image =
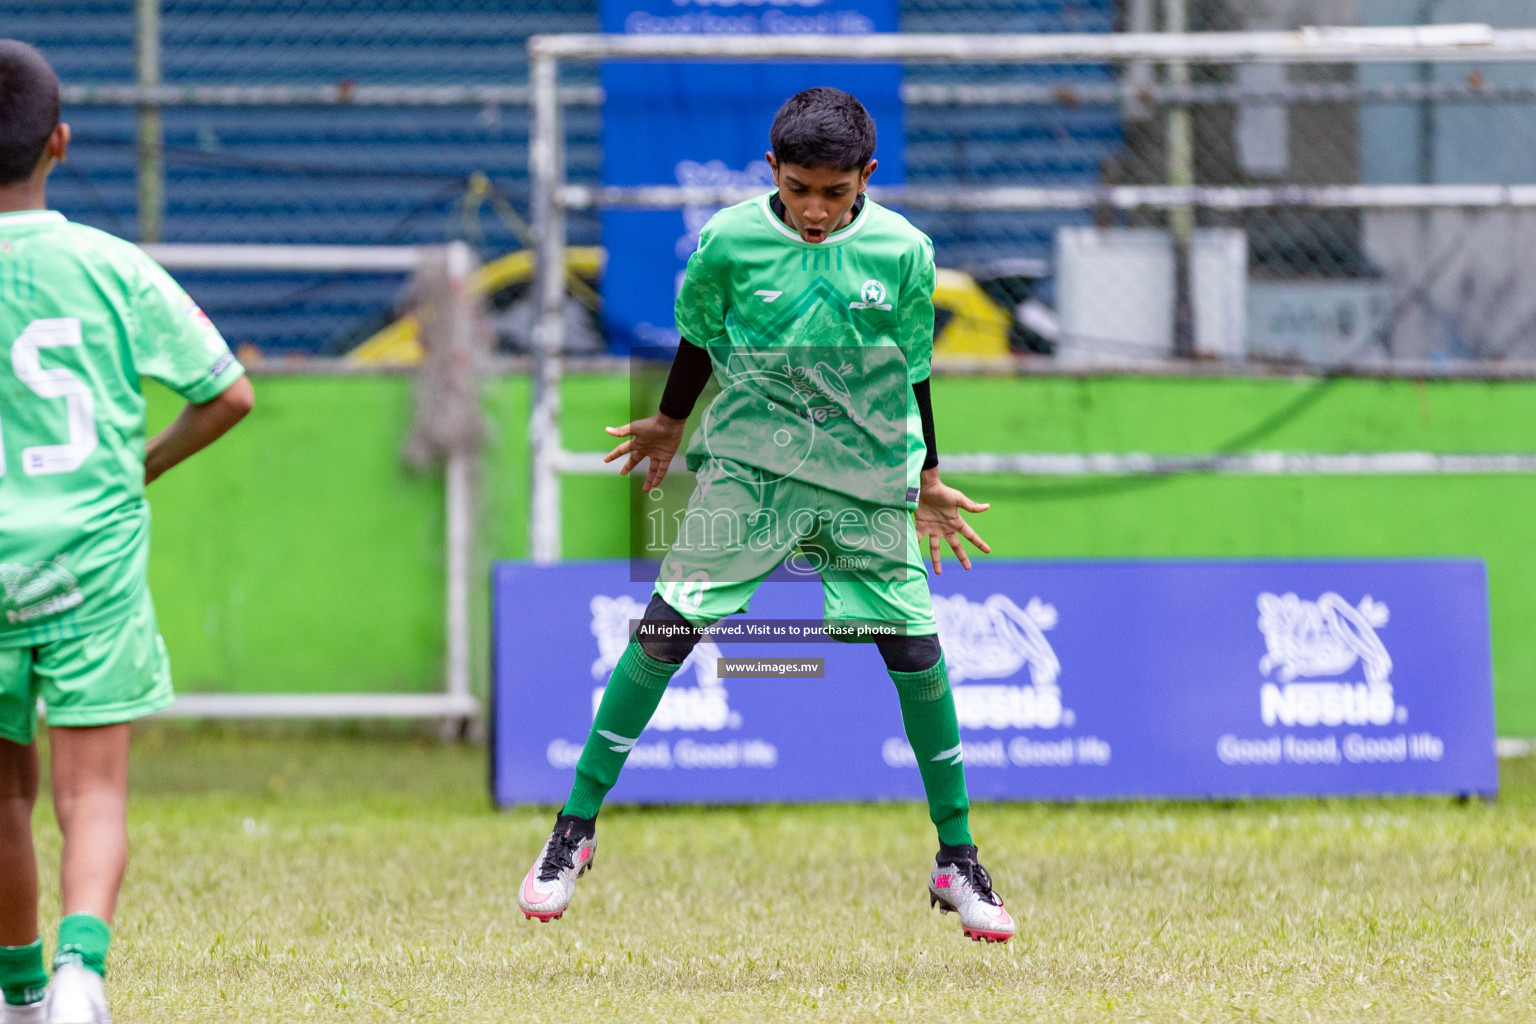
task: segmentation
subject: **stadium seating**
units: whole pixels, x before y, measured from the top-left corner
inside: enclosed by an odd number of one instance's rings
[[[167,198],[164,240],[178,242],[402,243],[468,236],[489,255],[516,247],[513,234],[484,207],[467,219],[459,209],[468,174],[481,170],[517,208],[526,209],[527,109],[222,107],[166,109]],[[164,78],[170,84],[509,84],[526,82],[525,37],[535,31],[596,31],[597,0],[458,0],[424,5],[318,0],[304,3],[165,0],[163,15]],[[907,110],[908,180],[914,184],[1091,184],[1122,139],[1118,109],[1101,107],[993,108],[912,106]],[[403,282],[397,277],[366,275],[228,275],[197,273],[181,276],[232,342],[254,342],[269,351],[340,352],[372,332],[386,319]],[[127,0],[12,0],[5,31],[42,47],[69,84],[118,84],[132,82],[133,4]],[[135,237],[134,113],[126,108],[79,106],[65,111],[77,134],[71,164],[55,177],[52,201],[72,218]],[[902,0],[902,26],[909,31],[1108,31],[1114,27],[1114,0]],[[1081,215],[922,213],[913,217],[935,239],[941,264],[960,267],[1006,256],[1047,256],[1054,226]],[[600,170],[599,111],[578,107],[567,112],[568,172],[573,181],[596,181]],[[908,81],[1020,81],[1051,72],[1028,68],[931,67],[911,69]],[[578,214],[569,225],[573,244],[598,243],[597,217]],[[567,67],[566,81],[595,81],[593,66]],[[1104,69],[1064,69],[1067,76],[1102,77]]]

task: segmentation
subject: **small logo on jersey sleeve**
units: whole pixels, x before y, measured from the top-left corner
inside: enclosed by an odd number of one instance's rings
[[[864,282],[861,289],[861,300],[849,302],[849,309],[873,309],[889,311],[893,308],[891,303],[886,302],[887,292],[885,286],[879,280],[869,279]]]
[[[208,378],[216,378],[223,374],[230,366],[236,362],[236,357],[231,353],[225,350],[212,365],[209,369],[207,375]]]
[[[777,290],[761,289],[754,292],[754,295],[761,298],[764,303],[772,303],[782,296],[782,290]]]
[[[214,329],[214,325],[211,320],[201,308],[194,302],[189,300],[185,306],[185,313],[192,320],[209,329]]]

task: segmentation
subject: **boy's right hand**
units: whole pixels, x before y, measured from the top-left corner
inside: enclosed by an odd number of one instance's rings
[[[622,427],[604,427],[609,436],[629,438],[605,456],[604,462],[609,463],[627,454],[628,458],[619,473],[626,476],[644,459],[648,458],[651,462],[641,491],[647,492],[661,483],[682,441],[686,421],[672,418],[659,412],[653,416],[632,422]]]

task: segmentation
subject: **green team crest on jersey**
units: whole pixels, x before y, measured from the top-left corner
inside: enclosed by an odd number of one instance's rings
[[[0,215],[0,612],[0,647],[31,646],[79,636],[117,621],[135,609],[144,591],[149,539],[149,509],[144,500],[145,402],[139,378],[154,376],[190,402],[204,402],[220,394],[244,372],[223,339],[184,290],[136,246],[45,210]]]
[[[720,211],[701,231],[699,248],[690,258],[675,308],[681,336],[708,349],[722,393],[707,410],[686,457],[695,471],[709,458],[730,460],[880,504],[904,506],[914,501],[924,450],[911,384],[928,377],[932,350],[934,269],[931,242],[901,216],[867,200],[855,221],[820,243],[807,243],[778,219],[767,195]]]

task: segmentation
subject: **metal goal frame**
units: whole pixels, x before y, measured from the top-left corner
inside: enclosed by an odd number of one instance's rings
[[[560,475],[601,471],[598,453],[565,450],[560,433],[560,385],[563,361],[563,258],[568,210],[613,207],[662,209],[693,205],[726,205],[749,197],[755,190],[661,186],[577,187],[565,181],[560,62],[622,59],[746,61],[776,59],[852,62],[904,60],[930,64],[963,63],[1020,64],[1104,62],[1168,65],[1173,81],[1184,81],[1190,63],[1353,63],[1379,61],[1536,61],[1536,30],[1496,30],[1481,24],[1368,28],[1308,28],[1291,32],[1055,34],[928,34],[880,33],[863,36],[781,36],[561,34],[531,36],[528,41],[531,123],[529,159],[539,315],[534,334],[529,551],[534,563],[560,562]],[[1393,209],[1536,209],[1536,186],[1368,185],[1217,188],[1183,185],[1098,188],[871,188],[875,199],[911,207],[954,210],[1129,209],[1162,208],[1188,216],[1194,210],[1299,206]],[[1432,456],[1425,453],[1374,453],[1352,456],[1279,456],[1168,459],[1151,456],[961,455],[946,457],[951,467],[976,471],[1080,476],[1192,471],[1245,474],[1531,472],[1536,462],[1521,456],[1495,455]]]
[[[446,537],[444,687],[437,693],[181,694],[163,716],[210,718],[408,718],[443,719],[446,731],[467,731],[479,717],[480,705],[471,690],[471,591],[475,542],[475,457],[455,452],[444,459]],[[151,244],[142,248],[167,270],[310,271],[402,272],[410,275],[436,271],[447,274],[447,286],[457,302],[472,303],[480,300],[467,281],[477,262],[471,248],[461,241],[442,246],[403,246],[196,244]],[[451,338],[445,344],[468,344],[468,339]]]

